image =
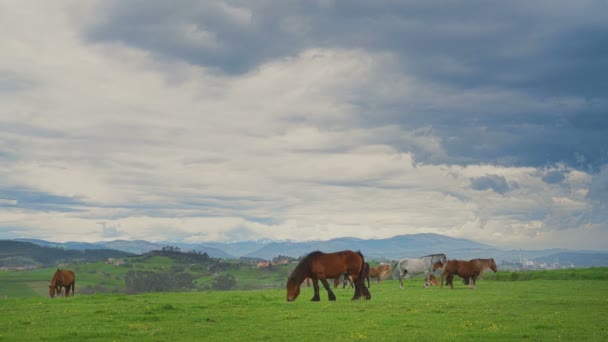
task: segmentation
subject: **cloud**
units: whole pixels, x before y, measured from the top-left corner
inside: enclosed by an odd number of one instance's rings
[[[542,179],[547,183],[550,184],[554,184],[559,183],[565,179],[566,177],[564,174],[558,171],[551,171],[544,175]]]
[[[506,3],[489,7],[470,2],[437,6],[424,2],[261,2],[202,3],[193,1],[161,2],[62,2],[44,3],[24,1],[0,7],[0,37],[5,48],[0,58],[0,232],[2,238],[25,236],[61,240],[135,239],[200,241],[268,238],[306,240],[349,236],[379,238],[408,233],[434,232],[509,247],[601,246],[599,237],[606,236],[605,181],[608,142],[607,99],[601,88],[608,81],[602,39],[608,30],[606,14],[594,3]]]
[[[481,191],[490,189],[498,193],[503,194],[510,190],[509,185],[504,177],[496,175],[488,175],[483,177],[479,177],[471,179],[471,187],[475,190]]]

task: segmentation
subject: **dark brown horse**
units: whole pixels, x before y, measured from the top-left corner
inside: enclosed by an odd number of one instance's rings
[[[469,284],[469,288],[475,288],[476,279],[489,269],[497,273],[497,268],[494,259],[490,258],[491,259],[473,259],[468,261],[460,260],[450,260],[445,264],[443,264],[443,270],[441,276],[441,287],[443,287],[444,281],[445,278],[445,284],[449,286],[453,289],[453,279],[455,274],[464,279],[470,279]]]
[[[62,287],[65,288],[64,296],[69,296],[70,289],[72,292],[72,296],[74,295],[75,287],[75,275],[73,271],[69,270],[60,270],[59,267],[54,274],[50,282],[49,287],[49,294],[52,299],[57,291],[58,296],[62,296]]]
[[[363,255],[359,252],[355,252],[348,250],[338,252],[328,253],[317,251],[310,253],[303,258],[292,272],[288,278],[286,287],[287,291],[286,297],[287,301],[294,301],[298,296],[300,292],[300,287],[305,278],[308,277],[312,279],[314,290],[314,295],[310,301],[320,301],[318,281],[321,281],[328,293],[329,300],[332,301],[336,299],[335,295],[331,289],[327,279],[334,279],[338,278],[342,275],[346,274],[352,278],[355,285],[355,293],[352,299],[359,299],[362,295],[367,299],[371,299],[371,295],[363,282],[363,274],[365,261]]]

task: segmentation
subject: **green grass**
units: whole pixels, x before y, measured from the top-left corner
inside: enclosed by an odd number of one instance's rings
[[[110,294],[78,295],[74,297],[53,299],[37,296],[1,298],[0,303],[0,341],[40,340],[45,341],[198,341],[330,340],[336,341],[369,340],[392,341],[415,340],[425,341],[462,340],[565,340],[608,341],[608,318],[608,280],[552,280],[504,281],[479,280],[477,289],[471,290],[456,281],[454,290],[435,288],[423,289],[419,279],[405,281],[406,288],[400,289],[396,280],[371,285],[372,300],[351,301],[352,289],[335,289],[338,301],[328,302],[325,290],[321,294],[321,302],[309,302],[313,289],[304,287],[296,302],[286,303],[284,289],[273,289],[249,291],[213,291],[178,293],[151,293],[140,295]]]

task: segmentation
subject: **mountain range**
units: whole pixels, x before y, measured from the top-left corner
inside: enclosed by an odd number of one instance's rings
[[[128,241],[124,240],[105,241],[93,243],[77,242],[70,242],[60,243],[34,239],[14,239],[18,241],[29,242],[41,246],[80,250],[93,249],[112,249],[135,254],[141,254],[168,246],[179,247],[182,252],[194,251],[207,253],[210,257],[226,259],[251,258],[268,260],[278,256],[298,257],[316,250],[328,252],[348,249],[361,251],[367,259],[380,260],[396,260],[402,258],[408,258],[437,253],[444,253],[451,259],[493,258],[499,262],[519,262],[524,259],[532,260],[537,259],[547,262],[558,260],[563,260],[564,256],[568,256],[569,260],[577,260],[576,266],[608,266],[608,251],[576,251],[561,249],[533,250],[504,250],[485,244],[466,239],[453,238],[437,234],[426,233],[418,234],[401,235],[383,239],[363,239],[348,237],[339,238],[323,241],[310,241],[304,242],[263,240],[259,241],[225,242],[208,242],[196,244],[177,242],[162,242],[156,243],[143,240]]]

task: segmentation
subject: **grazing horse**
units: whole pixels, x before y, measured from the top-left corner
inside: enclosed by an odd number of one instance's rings
[[[423,286],[428,288],[428,277],[431,271],[433,265],[438,262],[445,263],[447,259],[444,253],[440,254],[433,254],[429,255],[419,258],[405,258],[398,261],[392,269],[398,269],[399,273],[399,277],[400,287],[403,288],[403,280],[404,274],[406,278],[414,276],[420,274],[424,273],[425,277]]]
[[[429,285],[431,286],[435,286],[439,285],[437,278],[432,274],[430,274],[429,277]]]
[[[445,280],[445,284],[449,286],[453,290],[453,279],[455,274],[464,279],[470,279],[469,283],[469,288],[473,289],[476,288],[475,280],[490,268],[493,272],[497,272],[497,268],[494,259],[490,258],[491,259],[473,259],[468,261],[460,260],[449,260],[443,266],[443,270],[441,276],[441,286],[442,288]]]
[[[50,282],[49,287],[49,294],[52,299],[55,295],[56,291],[58,296],[62,296],[62,287],[65,288],[64,296],[69,296],[70,288],[72,292],[72,296],[74,295],[75,287],[75,275],[73,271],[69,270],[61,270],[58,268],[54,274]]]
[[[379,264],[381,265],[371,268],[370,268],[368,277],[366,277],[368,283],[368,287],[370,287],[370,278],[376,278],[379,284],[380,280],[385,278],[390,274],[392,269],[391,268],[390,264]]]
[[[314,290],[314,295],[310,301],[320,301],[318,281],[321,281],[327,292],[330,301],[337,300],[326,279],[334,279],[338,278],[342,275],[346,274],[352,278],[355,285],[355,292],[352,299],[355,300],[363,296],[367,299],[371,299],[371,295],[363,282],[363,276],[365,261],[361,252],[355,252],[348,250],[338,252],[328,253],[317,251],[311,253],[302,258],[302,259],[292,272],[288,278],[286,287],[287,293],[286,297],[287,301],[294,301],[298,296],[300,292],[300,286],[305,278],[308,277],[312,279]]]

